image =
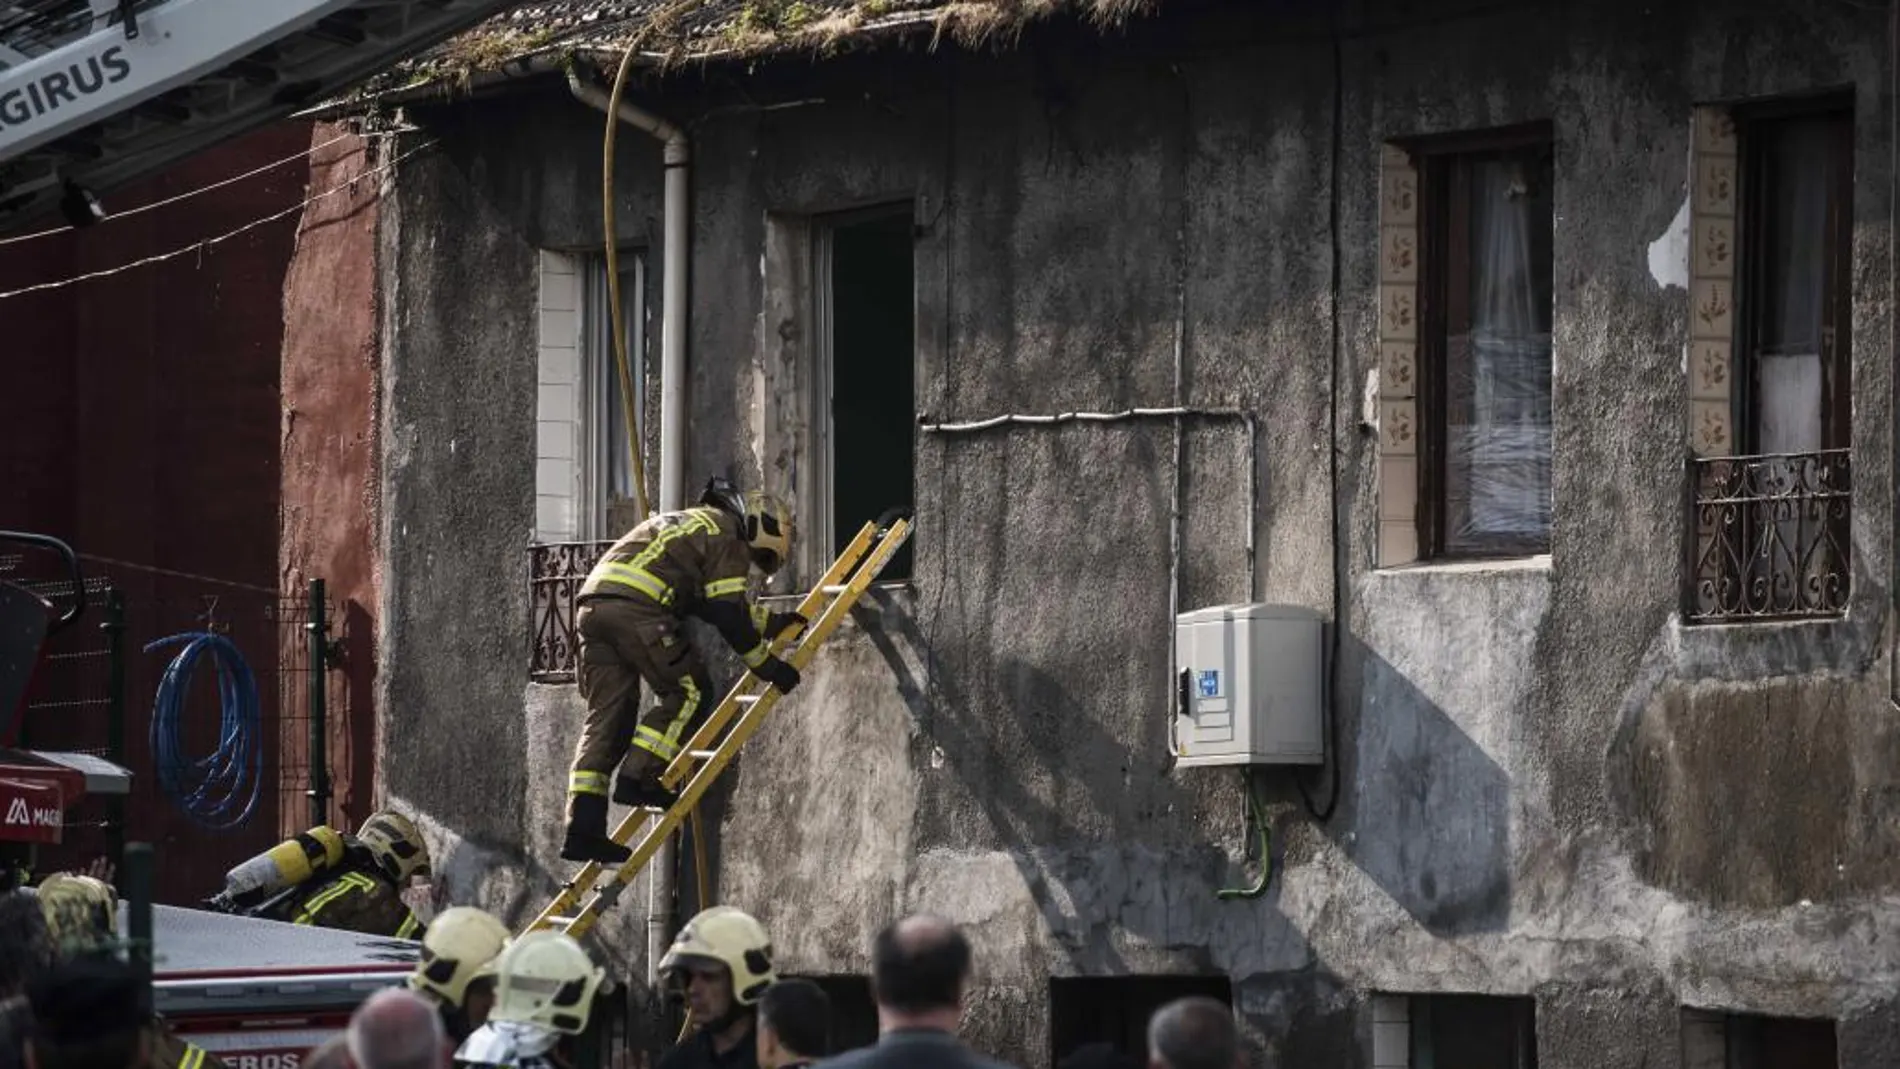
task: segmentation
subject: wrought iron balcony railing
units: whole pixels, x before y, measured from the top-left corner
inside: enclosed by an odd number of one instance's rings
[[[1685,616],[1694,623],[1717,623],[1828,617],[1844,614],[1850,590],[1851,552],[1851,464],[1848,450],[1826,450],[1809,453],[1697,458],[1691,461],[1693,546]]]
[[[596,561],[613,543],[609,541],[532,544],[529,548],[532,637],[530,680],[541,683],[562,683],[574,680],[579,647],[575,630],[575,595]]]

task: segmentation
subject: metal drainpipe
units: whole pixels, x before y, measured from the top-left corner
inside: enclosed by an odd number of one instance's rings
[[[664,142],[665,173],[662,291],[661,452],[659,510],[668,511],[684,508],[686,347],[686,289],[690,232],[688,210],[690,148],[687,136],[681,127],[622,99],[615,110],[616,118]],[[652,859],[647,924],[648,982],[658,984],[658,964],[671,944],[677,883],[677,864],[673,838],[668,837]],[[610,94],[568,71],[570,92],[579,100],[604,113],[610,108]]]

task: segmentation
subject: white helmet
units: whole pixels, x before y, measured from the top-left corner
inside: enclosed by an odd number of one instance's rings
[[[523,1022],[575,1035],[585,1030],[595,994],[606,976],[574,938],[564,933],[543,929],[532,931],[514,940],[497,961],[496,997],[489,1020]]]
[[[450,1005],[461,1007],[470,983],[506,946],[510,934],[499,920],[485,911],[471,907],[453,907],[440,914],[423,934],[420,962],[408,981],[410,988],[433,994]]]

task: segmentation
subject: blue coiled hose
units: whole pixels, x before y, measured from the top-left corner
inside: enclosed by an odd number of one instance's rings
[[[184,644],[167,668],[155,696],[149,735],[159,786],[174,804],[198,825],[211,830],[226,830],[246,824],[256,810],[262,784],[261,718],[256,680],[237,647],[221,634],[183,633],[158,640],[144,647],[148,654],[163,647]],[[213,654],[218,670],[218,688],[222,712],[217,750],[203,758],[192,758],[184,755],[182,733],[183,710],[197,659],[207,652]]]

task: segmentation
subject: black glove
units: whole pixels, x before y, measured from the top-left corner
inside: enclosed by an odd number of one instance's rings
[[[800,673],[788,663],[776,657],[769,657],[753,671],[756,675],[770,684],[784,694],[789,694],[797,687],[801,680]]]
[[[785,633],[804,628],[809,622],[802,614],[795,612],[772,612],[767,615],[764,630],[764,637],[769,641],[775,640]]]

